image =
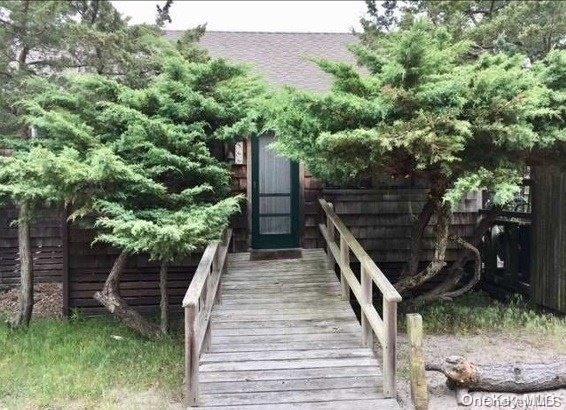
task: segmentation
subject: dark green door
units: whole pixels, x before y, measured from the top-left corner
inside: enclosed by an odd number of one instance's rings
[[[252,248],[257,249],[270,249],[299,247],[299,169],[298,164],[278,154],[270,146],[275,140],[274,135],[264,135],[252,139]]]

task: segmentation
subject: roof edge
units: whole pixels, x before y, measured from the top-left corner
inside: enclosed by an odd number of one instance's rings
[[[223,33],[246,34],[286,34],[305,35],[314,34],[333,35],[340,34],[355,35],[359,33],[354,32],[311,32],[289,31],[264,31],[230,30],[212,30],[206,29],[205,33]],[[191,29],[165,29],[164,32],[183,32]]]

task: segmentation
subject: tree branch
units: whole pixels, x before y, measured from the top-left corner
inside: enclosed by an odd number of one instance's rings
[[[450,239],[457,243],[469,251],[473,253],[475,259],[475,263],[474,274],[471,280],[466,285],[459,289],[451,292],[447,292],[441,295],[442,299],[454,298],[460,296],[464,294],[474,287],[479,281],[481,277],[481,255],[478,249],[470,243],[459,237],[451,237]]]

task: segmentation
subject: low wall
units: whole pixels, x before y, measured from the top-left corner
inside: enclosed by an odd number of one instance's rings
[[[64,291],[64,309],[66,314],[75,309],[86,315],[94,315],[106,313],[105,309],[93,298],[94,293],[102,288],[104,282],[119,252],[112,247],[102,244],[92,244],[94,237],[94,231],[74,225],[69,227],[67,232],[68,242],[68,262],[66,266],[63,285]],[[126,268],[120,283],[120,291],[126,302],[144,314],[154,314],[158,312],[160,298],[159,293],[159,262],[150,261],[147,256],[137,255],[129,258]],[[168,287],[170,308],[172,312],[180,311],[182,299],[189,285],[200,259],[201,254],[194,254],[181,262],[168,266]]]

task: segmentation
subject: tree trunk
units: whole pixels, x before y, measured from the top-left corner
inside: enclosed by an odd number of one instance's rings
[[[416,275],[418,272],[419,265],[422,252],[422,245],[424,233],[437,206],[439,199],[433,196],[429,196],[419,214],[418,218],[413,225],[411,233],[410,254],[405,268],[402,275],[403,278]]]
[[[33,263],[31,246],[30,227],[30,209],[29,204],[22,202],[19,206],[18,235],[18,240],[20,263],[20,279],[21,283],[20,308],[18,315],[13,323],[17,327],[28,326],[32,316],[34,301],[34,295],[33,291],[34,281]]]
[[[121,296],[119,290],[119,282],[128,258],[127,253],[123,251],[117,258],[113,266],[109,275],[106,280],[102,290],[95,293],[94,298],[107,308],[109,312],[116,316],[120,321],[143,336],[154,339],[161,337],[162,333],[158,326],[150,322],[129,306]]]
[[[443,373],[448,378],[447,382],[451,388],[479,391],[522,393],[557,389],[566,387],[566,362],[558,362],[547,364],[536,363],[532,364],[502,364],[480,365],[470,362],[459,356],[447,357],[442,364],[427,364],[426,369]]]
[[[437,300],[450,300],[466,293],[478,283],[481,277],[481,255],[478,249],[461,238],[457,237],[451,237],[451,239],[459,244],[468,251],[472,252],[475,258],[474,271],[472,279],[467,284],[456,290],[455,289],[464,275],[464,270],[460,269],[456,271],[452,271],[453,273],[445,278],[444,281],[434,288],[412,300],[410,304],[414,308],[431,302]]]
[[[163,261],[160,268],[160,296],[161,330],[163,334],[168,333],[169,329],[169,301],[167,289],[167,275],[168,271],[167,267],[167,263]]]
[[[446,264],[445,258],[448,241],[450,223],[451,219],[451,212],[449,204],[439,204],[436,211],[437,219],[435,230],[436,230],[436,239],[435,250],[433,259],[425,269],[416,275],[404,278],[394,284],[399,293],[404,293],[418,287],[438,274]]]
[[[487,214],[485,214],[475,228],[471,238],[470,237],[469,244],[474,248],[478,248],[485,233],[492,225],[499,214],[500,210],[496,208],[491,208]],[[449,277],[457,276],[463,269],[466,264],[471,258],[476,256],[475,251],[471,248],[467,248],[461,252],[456,260],[447,268],[446,273]],[[456,285],[457,282],[453,284]]]
[[[473,277],[467,284],[456,290],[448,291],[441,296],[447,299],[452,299],[460,296],[466,293],[470,290],[480,281],[481,275],[481,255],[478,249],[472,245],[461,238],[454,238],[455,241],[467,250],[471,252],[474,256],[475,260]]]

